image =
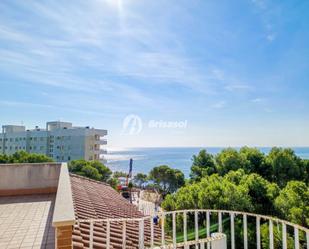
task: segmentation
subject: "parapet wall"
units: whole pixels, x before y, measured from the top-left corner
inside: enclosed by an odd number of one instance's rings
[[[61,165],[61,163],[40,163],[30,164],[0,164],[0,196],[19,195],[31,194],[52,193],[56,193],[57,191],[59,177]]]

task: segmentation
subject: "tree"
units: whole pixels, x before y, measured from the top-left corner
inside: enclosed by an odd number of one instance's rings
[[[271,169],[270,165],[266,164],[265,161],[265,155],[261,151],[256,148],[250,148],[246,146],[240,149],[239,153],[244,156],[244,157],[248,162],[248,163],[244,165],[246,166],[244,169],[246,173],[256,173],[267,179],[269,179],[269,177],[272,173],[272,169]]]
[[[160,191],[162,191],[163,195],[165,195],[168,193],[172,193],[176,191],[177,189],[185,184],[185,180],[184,175],[181,171],[177,169],[173,169],[166,165],[160,165],[162,166],[155,167],[150,171],[149,175],[149,179],[153,181]]]
[[[101,173],[101,179],[99,180],[106,182],[110,177],[112,173],[112,171],[102,163],[98,161],[90,161],[90,166],[91,166],[97,169],[99,173],[100,175]]]
[[[113,172],[113,177],[116,178],[123,177],[127,177],[127,173],[120,171],[117,171]]]
[[[248,167],[248,163],[249,163],[244,154],[240,153],[236,150],[232,148],[226,148],[228,149],[223,149],[216,157],[217,168],[220,175],[224,175],[230,171],[233,170],[242,169],[240,168],[245,169]]]
[[[280,187],[284,187],[288,181],[293,180],[301,180],[303,176],[304,172],[303,164],[300,158],[296,156],[293,150],[284,148],[279,148],[273,147],[270,152],[266,158],[266,162],[272,167],[272,180],[276,182]]]
[[[88,177],[95,180],[101,180],[102,176],[97,169],[93,167],[88,164],[86,164],[81,170],[82,174],[81,175]]]
[[[138,174],[134,176],[133,181],[139,188],[142,188],[144,184],[148,181],[148,177],[147,175],[142,173],[138,173]]]
[[[190,178],[194,181],[200,181],[202,177],[216,173],[215,163],[214,160],[213,155],[209,154],[206,150],[201,150],[198,155],[193,155],[192,161],[193,161],[191,168]]]
[[[217,174],[213,174],[213,175],[202,178],[200,182],[196,182],[192,184],[189,184],[181,188],[175,193],[166,197],[162,204],[163,208],[174,209],[172,210],[183,209],[225,209],[245,211],[252,211],[253,209],[250,197],[249,198],[247,189],[240,185],[240,186],[231,181],[226,177],[222,177]]]
[[[304,226],[309,226],[309,189],[307,185],[303,182],[297,181],[289,181],[286,187],[281,190],[279,196],[275,200],[275,205],[282,217],[283,217],[294,223],[301,224]]]
[[[96,180],[107,182],[110,177],[112,173],[110,169],[100,162],[98,161],[88,161],[81,159],[79,160],[74,160],[69,163],[69,171],[79,175],[85,176]]]
[[[41,154],[27,153],[29,152],[23,151],[18,151],[11,155],[0,155],[0,163],[38,163],[53,162],[53,159],[45,155]]]
[[[240,185],[244,186],[247,190],[249,196],[254,207],[253,211],[256,213],[265,214],[276,215],[276,211],[274,206],[274,202],[275,198],[279,195],[279,188],[276,183],[271,183],[259,175],[254,173],[253,174],[247,175],[244,177],[240,183]]]

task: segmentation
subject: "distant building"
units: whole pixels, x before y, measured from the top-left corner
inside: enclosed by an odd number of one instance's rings
[[[31,153],[45,154],[58,162],[65,162],[77,159],[94,160],[104,160],[103,156],[106,152],[101,146],[107,144],[107,141],[103,137],[107,135],[107,130],[97,129],[86,127],[73,127],[72,123],[66,122],[55,121],[46,123],[46,129],[42,129],[37,127],[33,130],[26,130],[25,126],[7,125],[2,126],[2,132],[0,135],[0,153],[9,155],[22,150]]]

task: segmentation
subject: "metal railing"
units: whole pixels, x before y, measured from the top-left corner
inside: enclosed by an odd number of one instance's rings
[[[121,226],[122,232],[122,248],[126,248],[127,234],[127,223],[135,223],[138,234],[138,242],[135,248],[141,249],[146,248],[189,248],[192,244],[197,249],[204,249],[206,244],[208,249],[211,247],[209,242],[222,239],[224,235],[223,222],[223,215],[228,215],[230,224],[227,230],[230,241],[230,249],[236,249],[239,241],[235,241],[235,220],[237,216],[241,218],[242,222],[242,228],[243,240],[242,244],[244,249],[248,249],[248,218],[254,219],[256,249],[261,249],[261,223],[268,225],[268,235],[269,249],[274,249],[274,223],[281,227],[281,237],[282,249],[287,249],[287,243],[291,228],[293,229],[294,249],[300,249],[300,232],[302,232],[305,238],[302,244],[303,248],[309,249],[309,229],[299,225],[273,217],[251,213],[227,210],[193,209],[188,210],[182,210],[162,212],[158,213],[160,224],[155,225],[153,220],[156,216],[150,216],[139,218],[123,218],[101,219],[95,219],[79,220],[76,224],[86,223],[90,223],[89,244],[89,248],[92,249],[93,247],[94,224],[99,223],[104,224],[106,233],[105,236],[107,249],[111,248],[111,237],[110,230],[111,224],[117,224]],[[176,222],[180,216],[182,223],[183,241],[177,241],[177,229]],[[202,238],[199,234],[201,227],[199,223],[199,215],[203,215],[205,219],[206,236]],[[188,214],[192,218],[194,238],[189,240],[188,233]],[[216,236],[211,236],[211,222],[217,225],[217,232]],[[145,223],[149,232],[150,229],[150,236],[145,237]],[[167,226],[166,223],[169,223],[170,231],[165,231]],[[211,216],[216,219],[211,221]],[[155,226],[160,229],[154,229]]]

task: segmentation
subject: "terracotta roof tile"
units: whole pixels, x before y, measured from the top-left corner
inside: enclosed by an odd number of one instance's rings
[[[77,220],[95,218],[95,219],[116,218],[138,218],[143,217],[143,214],[133,205],[126,200],[121,195],[108,185],[104,183],[96,181],[83,177],[71,174],[71,181],[75,215]],[[88,248],[89,246],[90,223],[79,223],[74,226],[73,235],[73,248]],[[126,225],[126,248],[138,248],[138,222],[128,222]],[[118,222],[112,222],[110,226],[110,243],[112,248],[122,248],[122,223]],[[106,222],[102,223],[96,223],[94,226],[94,248],[106,248]],[[145,245],[149,244],[150,238],[150,219],[145,222],[145,230],[144,234],[145,238]],[[157,242],[160,238],[160,228],[154,225],[155,233],[155,239]]]

